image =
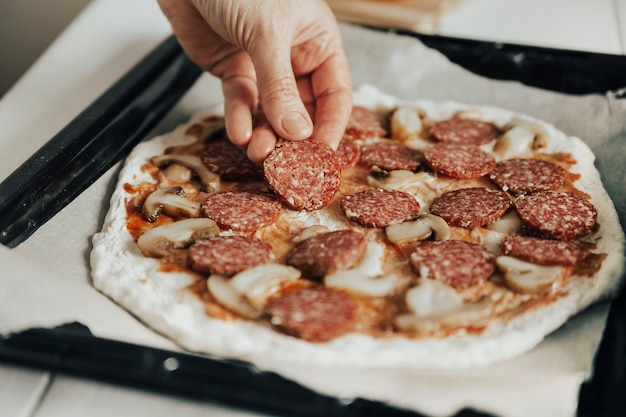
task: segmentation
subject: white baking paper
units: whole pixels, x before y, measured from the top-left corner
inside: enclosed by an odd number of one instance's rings
[[[603,331],[609,304],[604,303],[588,310],[551,335],[534,350],[519,358],[489,367],[451,372],[421,372],[378,369],[359,370],[335,368],[327,369],[288,366],[280,363],[258,362],[256,367],[275,371],[322,393],[350,400],[356,397],[378,400],[433,416],[449,416],[466,407],[504,417],[531,416],[567,417],[575,415],[580,384],[591,375],[594,356]],[[341,25],[355,85],[371,84],[388,93],[409,99],[453,100],[470,103],[495,105],[526,113],[552,123],[569,135],[577,136],[586,141],[598,156],[598,166],[619,211],[624,212],[626,195],[623,162],[618,159],[625,154],[626,104],[616,94],[573,96],[544,91],[512,82],[488,80],[465,71],[413,38],[375,32],[349,25]],[[148,346],[178,350],[174,344],[149,329],[90,286],[88,257],[91,246],[91,237],[101,226],[120,165],[118,164],[23,244],[12,250],[0,247],[1,280],[0,293],[0,335],[35,327],[50,327],[76,321],[88,326],[94,335]],[[221,99],[219,84],[213,77],[205,75],[155,130],[155,134],[167,131],[186,120],[194,111],[219,103]],[[611,169],[619,175],[609,175]]]

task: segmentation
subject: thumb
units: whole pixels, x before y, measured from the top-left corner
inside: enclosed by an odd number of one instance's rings
[[[259,103],[269,123],[279,136],[289,140],[301,140],[312,136],[313,127],[311,119],[301,99],[292,67],[290,53],[290,45],[282,39],[277,39],[273,42],[266,37],[257,47],[248,52],[255,68],[259,93]]]

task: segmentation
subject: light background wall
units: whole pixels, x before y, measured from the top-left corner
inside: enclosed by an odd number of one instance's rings
[[[0,96],[1,98],[27,70],[80,11],[88,4],[90,0],[0,0]]]

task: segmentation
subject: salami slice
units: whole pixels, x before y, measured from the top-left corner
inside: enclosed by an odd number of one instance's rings
[[[263,179],[263,171],[261,166],[255,164],[247,158],[245,149],[236,146],[225,137],[221,137],[206,144],[202,154],[202,160],[209,170],[219,175],[222,180],[238,182],[255,181],[259,181]]]
[[[435,170],[448,176],[461,179],[472,178],[476,178],[490,173],[494,168],[496,164],[494,157],[488,153],[483,151],[478,147],[474,145],[460,145],[449,143],[440,143],[427,147],[424,152],[424,157],[428,164]]]
[[[207,275],[214,274],[226,276],[231,276],[237,273],[245,270],[271,261],[274,256],[271,246],[263,241],[254,237],[240,236],[219,236],[208,239],[199,241],[190,246],[188,255],[191,267],[196,271]]]
[[[357,305],[356,301],[346,294],[319,288],[309,288],[286,292],[283,296],[271,302],[267,309],[270,319],[270,323],[282,332],[310,342],[325,342],[336,338],[354,330],[358,317]]]
[[[460,189],[443,194],[432,202],[430,206],[430,212],[444,219],[449,225],[471,229],[487,225],[501,218],[511,205],[510,197],[504,191],[478,187],[472,188]]]
[[[360,164],[369,168],[376,166],[381,169],[389,171],[394,170],[405,170],[414,171],[419,167],[422,156],[421,152],[409,148],[401,143],[388,141],[386,142],[378,142],[364,146],[361,150]]]
[[[221,229],[250,233],[274,223],[280,214],[281,208],[280,202],[274,198],[271,194],[253,191],[228,191],[209,195],[201,205],[202,215],[215,221]]]
[[[571,242],[545,239],[523,236],[507,236],[502,241],[502,249],[504,254],[510,256],[529,262],[544,265],[552,265],[573,266],[584,257],[585,251],[577,245]]]
[[[365,254],[367,242],[365,238],[362,234],[352,230],[340,230],[313,236],[298,243],[288,254],[286,260],[287,264],[293,266],[301,271],[303,276],[311,278],[321,278],[326,275],[341,270],[348,269],[358,264]]]
[[[565,177],[565,170],[557,165],[547,161],[531,159],[511,159],[503,161],[497,163],[494,169],[489,175],[490,179],[504,190],[517,195],[532,192],[543,191],[552,191],[557,189],[563,184]]]
[[[269,156],[265,160],[263,165],[266,180],[273,191],[285,201],[292,208],[310,211],[316,210],[326,206],[331,200],[339,188],[341,180],[341,168],[336,153],[327,145],[321,142],[308,140],[291,142],[285,141],[279,143]]]
[[[346,196],[341,201],[341,207],[346,217],[351,220],[356,222],[365,227],[382,228],[386,227],[390,225],[416,219],[419,215],[420,211],[420,203],[411,195],[402,191],[381,189],[370,189]]]
[[[446,120],[435,123],[431,129],[430,134],[438,141],[448,143],[463,144],[480,145],[488,143],[496,137],[500,133],[497,127],[490,123],[481,121],[456,117],[451,119]]]
[[[360,155],[360,151],[354,140],[353,140],[345,136],[340,142],[336,151],[337,157],[342,170],[353,166],[359,161]]]
[[[423,278],[431,278],[442,282],[455,288],[466,288],[482,284],[490,277],[495,268],[493,255],[485,248],[478,244],[455,240],[448,240],[444,241],[426,241],[419,245],[410,255],[410,262],[415,272]]]
[[[515,203],[515,207],[521,220],[531,234],[546,238],[565,240],[573,240],[584,236],[591,232],[596,225],[597,211],[593,204],[578,195],[566,192],[546,191],[520,196]]]
[[[389,122],[381,113],[361,106],[353,106],[351,114],[345,132],[346,134],[351,136],[356,139],[373,138],[379,138],[388,137],[389,133]]]

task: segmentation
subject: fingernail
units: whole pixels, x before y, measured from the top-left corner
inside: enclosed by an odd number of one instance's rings
[[[312,133],[311,125],[305,117],[301,114],[297,112],[290,112],[283,115],[281,120],[281,124],[283,128],[288,134],[298,138],[304,138],[309,137]]]

